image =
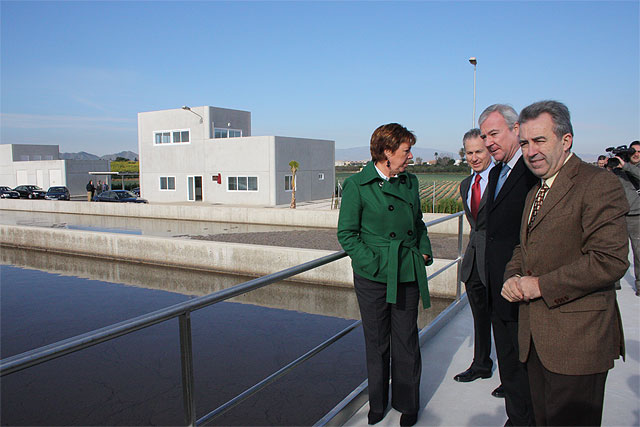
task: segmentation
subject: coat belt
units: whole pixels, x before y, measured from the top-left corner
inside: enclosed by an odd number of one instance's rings
[[[399,263],[401,248],[404,247],[410,250],[410,256],[413,256],[414,271],[423,303],[425,309],[430,307],[430,298],[426,274],[424,268],[424,259],[422,254],[418,251],[416,239],[407,240],[397,239],[388,239],[383,237],[367,234],[360,234],[363,241],[366,245],[382,248],[388,247],[387,287],[387,293],[386,302],[395,304],[397,301],[397,291],[399,272]]]

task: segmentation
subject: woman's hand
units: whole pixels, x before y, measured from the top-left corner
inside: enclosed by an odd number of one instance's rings
[[[428,254],[423,254],[423,258],[424,258],[425,265],[427,265],[431,258]]]

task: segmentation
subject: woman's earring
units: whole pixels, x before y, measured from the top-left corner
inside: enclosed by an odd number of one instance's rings
[[[386,163],[387,168],[390,168],[390,162],[388,159]]]

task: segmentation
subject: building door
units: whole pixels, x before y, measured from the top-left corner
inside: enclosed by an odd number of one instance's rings
[[[203,201],[202,184],[202,176],[188,176],[188,201]]]
[[[62,178],[61,170],[59,169],[52,169],[50,170],[49,171],[49,185],[52,186],[59,186],[63,185]]]
[[[16,173],[16,185],[21,185],[30,184],[28,180],[28,175],[26,170],[17,170]]]

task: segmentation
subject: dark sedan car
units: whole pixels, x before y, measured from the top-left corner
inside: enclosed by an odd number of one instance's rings
[[[10,187],[4,186],[0,186],[0,198],[14,198],[19,199],[20,197],[20,193],[11,189]]]
[[[146,199],[139,198],[131,192],[126,190],[114,190],[110,191],[105,191],[94,197],[94,201],[101,202],[120,202],[143,203],[149,203]]]
[[[38,198],[45,198],[46,192],[41,188],[35,185],[20,185],[12,190],[19,192],[21,198],[27,198],[31,199]]]
[[[46,194],[45,198],[49,200],[70,200],[70,193],[67,187],[63,186],[54,186],[49,188]]]

